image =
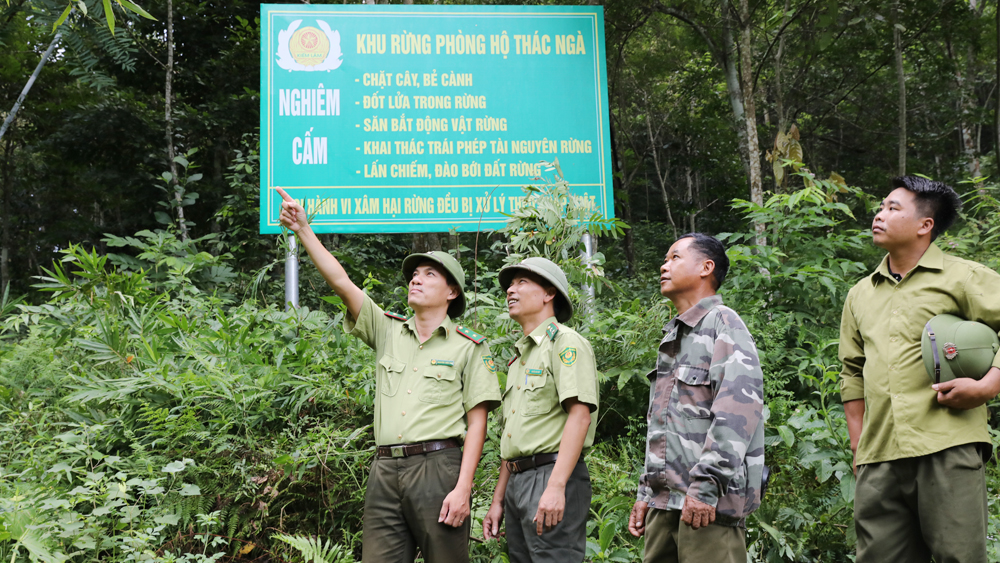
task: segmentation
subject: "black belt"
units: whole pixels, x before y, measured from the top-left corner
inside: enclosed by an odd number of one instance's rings
[[[412,444],[404,444],[388,446],[378,446],[376,452],[378,458],[399,458],[428,453],[448,449],[462,447],[458,440],[454,438],[449,439],[423,442]]]
[[[557,462],[558,453],[549,453],[545,454],[538,454],[530,456],[508,460],[506,461],[509,471],[513,474],[519,473]]]

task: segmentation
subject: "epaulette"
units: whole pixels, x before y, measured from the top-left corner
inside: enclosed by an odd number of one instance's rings
[[[546,333],[551,341],[555,340],[559,331],[559,328],[556,323],[550,323],[546,330]]]
[[[517,360],[519,356],[515,356],[508,362],[507,367],[509,367]]]
[[[384,314],[386,316],[403,322],[407,321],[407,318],[401,315],[391,312],[386,311]]]
[[[477,344],[481,344],[486,341],[486,337],[475,332],[469,329],[462,325],[458,325],[456,330],[459,334],[467,338]]]

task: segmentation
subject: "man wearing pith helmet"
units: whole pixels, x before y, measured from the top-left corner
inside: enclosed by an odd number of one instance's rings
[[[500,285],[505,290],[510,317],[520,324],[524,334],[515,345],[517,355],[509,364],[502,408],[504,423],[501,439],[501,470],[492,503],[484,520],[484,534],[487,539],[498,536],[500,524],[506,514],[506,535],[510,562],[514,563],[583,562],[586,544],[586,525],[591,499],[591,483],[582,453],[593,444],[597,419],[598,391],[594,354],[588,341],[565,324],[573,315],[566,276],[556,264],[544,258],[533,257],[502,269],[499,274]]]
[[[855,520],[858,563],[912,562],[986,563],[987,505],[984,466],[992,451],[985,404],[1000,392],[1000,355],[995,354],[970,377],[942,377],[940,371],[953,374],[946,363],[953,359],[966,368],[965,355],[972,354],[954,322],[939,322],[946,313],[961,320],[984,324],[994,333],[1000,329],[1000,275],[985,266],[944,254],[933,241],[953,223],[962,204],[958,195],[947,184],[909,175],[892,180],[892,190],[882,202],[872,224],[873,244],[888,251],[879,266],[850,290],[844,304],[840,334],[841,392],[856,467]],[[928,342],[927,367],[922,352],[922,340],[928,327],[936,340]],[[933,354],[936,345],[940,346],[936,375]]]
[[[367,483],[363,521],[363,563],[413,563],[418,548],[428,563],[468,562],[471,490],[486,434],[487,414],[500,400],[495,364],[485,338],[455,321],[465,311],[464,272],[456,260],[444,251],[409,255],[402,263],[402,274],[408,282],[408,302],[415,315],[409,318],[383,310],[349,279],[340,263],[324,248],[308,224],[303,208],[279,188],[283,200],[280,218],[282,225],[295,232],[321,274],[347,307],[344,329],[375,350],[374,434],[377,447]]]

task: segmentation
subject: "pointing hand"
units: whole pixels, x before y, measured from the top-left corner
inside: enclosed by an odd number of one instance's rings
[[[298,233],[300,229],[308,227],[308,218],[302,206],[288,195],[282,188],[276,187],[277,192],[280,194],[283,200],[281,204],[281,211],[279,217],[280,223],[285,227],[294,232]]]

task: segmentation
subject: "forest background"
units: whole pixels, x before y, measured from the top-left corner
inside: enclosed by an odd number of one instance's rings
[[[302,308],[285,311],[281,268],[287,239],[258,235],[259,3],[242,1],[3,0],[0,4],[0,116],[5,118],[57,32],[59,41],[0,143],[0,561],[353,561],[359,557],[364,483],[372,455],[372,353],[339,329],[344,310],[306,258],[302,263]],[[351,273],[387,310],[407,311],[398,264],[411,250],[444,249],[458,256],[469,276],[470,324],[488,336],[496,357],[509,360],[517,328],[507,319],[495,272],[526,252],[551,256],[569,272],[578,301],[586,283],[597,293],[571,324],[593,343],[599,363],[602,401],[597,443],[588,456],[595,493],[589,525],[588,561],[638,561],[643,544],[625,531],[644,452],[648,381],[662,327],[674,312],[657,291],[657,268],[675,236],[698,229],[724,239],[734,267],[721,294],[746,320],[762,353],[767,395],[767,461],[774,473],[763,505],[747,522],[752,561],[850,561],[853,549],[851,457],[838,393],[837,330],[845,291],[882,259],[868,236],[873,209],[895,174],[920,173],[955,185],[967,204],[960,222],[937,243],[950,252],[1000,268],[998,27],[997,2],[948,0],[877,1],[855,0],[615,0],[604,3],[617,222],[591,224],[554,165],[529,195],[539,204],[523,208],[502,231],[478,234],[320,236]],[[475,536],[498,470],[497,420],[494,415],[474,494]],[[991,560],[1000,560],[1000,471],[988,465]],[[502,541],[472,542],[474,561],[506,561]],[[588,230],[599,238],[594,261],[580,259],[580,237]],[[999,442],[996,400],[989,417],[995,443]]]

